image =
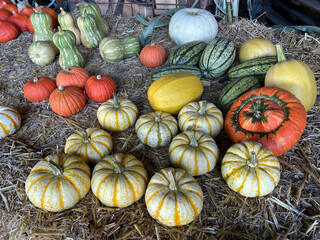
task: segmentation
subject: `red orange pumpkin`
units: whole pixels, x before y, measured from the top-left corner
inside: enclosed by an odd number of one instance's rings
[[[8,18],[8,21],[13,23],[16,24],[21,32],[29,30],[28,29],[28,23],[29,17],[25,15],[18,13],[17,13],[13,11],[13,15]]]
[[[85,87],[85,91],[88,97],[92,100],[98,102],[103,102],[113,97],[113,93],[117,92],[116,91],[116,85],[114,81],[109,77],[104,75],[94,75],[89,78],[86,83]]]
[[[44,100],[49,98],[50,94],[57,88],[55,83],[51,78],[45,77],[35,77],[27,82],[24,86],[24,95],[29,101],[34,102],[40,102]]]
[[[3,7],[2,8],[7,10],[11,12],[15,11],[13,12],[18,12],[18,10],[17,5],[13,4],[10,2],[11,3],[1,2],[3,3]]]
[[[12,14],[11,12],[5,9],[0,9],[0,20],[6,21]]]
[[[0,20],[0,43],[7,42],[12,40],[18,37],[18,36],[20,32],[18,27],[13,23],[6,21],[4,21]]]
[[[160,66],[164,64],[167,58],[165,50],[160,44],[150,43],[149,43],[141,50],[140,55],[140,60],[143,65],[147,67],[155,67]]]
[[[87,80],[90,76],[89,72],[85,69],[78,66],[71,66],[73,67],[68,67],[59,72],[57,76],[56,77],[56,83],[59,87],[60,85],[67,86],[74,86],[83,89],[85,85]]]

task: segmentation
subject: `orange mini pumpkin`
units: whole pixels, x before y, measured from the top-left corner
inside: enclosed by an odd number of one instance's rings
[[[64,69],[59,72],[56,78],[56,83],[59,87],[60,85],[67,86],[71,86],[78,87],[82,89],[84,89],[85,85],[87,80],[90,76],[89,72],[85,69],[81,67],[77,66],[72,66]]]
[[[51,78],[45,77],[34,77],[34,78],[28,81],[25,85],[23,91],[24,89],[24,96],[31,102],[40,102],[44,100],[49,98],[50,94],[57,88],[55,83]]]
[[[150,43],[149,43],[141,50],[140,55],[140,60],[143,65],[147,67],[155,67],[160,66],[164,64],[167,58],[165,50],[160,44]]]
[[[87,81],[85,85],[85,91],[88,97],[92,100],[98,102],[104,102],[111,98],[116,91],[116,85],[114,81],[109,77],[104,75],[95,75],[90,77]]]

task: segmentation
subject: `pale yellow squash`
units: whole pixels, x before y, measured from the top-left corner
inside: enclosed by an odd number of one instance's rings
[[[254,38],[245,42],[240,46],[239,53],[239,60],[241,63],[257,58],[268,56],[276,56],[277,52],[275,47],[271,42],[264,38]]]
[[[0,139],[12,134],[21,127],[21,117],[19,113],[16,109],[10,107],[0,106]]]

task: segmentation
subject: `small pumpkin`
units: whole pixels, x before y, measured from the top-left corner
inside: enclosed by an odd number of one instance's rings
[[[248,141],[243,141],[243,142],[234,144],[228,149],[222,160],[221,167],[221,173],[228,186],[234,191],[246,197],[254,197],[265,196],[274,190],[280,179],[280,164],[278,160],[269,149],[256,142]]]
[[[32,62],[40,66],[48,65],[54,61],[56,56],[59,52],[58,48],[56,47],[52,41],[35,41],[29,46],[28,50],[28,54]]]
[[[104,102],[111,98],[116,91],[116,85],[114,81],[109,77],[105,75],[95,75],[88,78],[85,85],[85,91],[88,97],[92,100],[98,102]]]
[[[9,0],[1,0],[0,3],[0,9],[4,9],[2,8],[7,4],[11,4],[13,3]]]
[[[113,155],[108,155],[98,162],[94,168],[91,183],[91,189],[95,196],[105,205],[111,207],[125,207],[129,206],[140,199],[145,192],[148,178],[147,172],[142,163],[131,154],[118,153]]]
[[[0,43],[7,42],[15,39],[19,36],[20,32],[19,28],[13,23],[5,21],[0,20]]]
[[[246,62],[246,61],[262,57],[271,56],[276,56],[276,49],[274,45],[268,40],[264,38],[253,38],[241,44],[239,51],[239,59],[240,63]]]
[[[7,10],[13,13],[14,12],[16,12],[17,14],[18,10],[17,5],[11,3],[11,2],[9,3],[2,1],[2,6],[3,4],[2,8]]]
[[[7,21],[11,22],[17,25],[20,31],[21,32],[28,31],[28,23],[29,17],[27,16],[13,11],[12,14],[13,12],[12,16],[9,17]]]
[[[140,53],[140,60],[143,65],[147,67],[155,67],[160,66],[164,64],[167,58],[165,49],[159,44],[157,44],[152,42],[143,47]]]
[[[84,89],[86,82],[90,76],[90,73],[85,69],[81,67],[77,66],[69,66],[71,67],[67,67],[59,72],[56,77],[56,83],[59,87],[60,85],[67,86],[72,86]]]
[[[0,139],[2,139],[7,136],[12,134],[21,127],[21,117],[19,113],[16,109],[10,107],[0,106]]]
[[[178,133],[178,124],[176,119],[171,115],[167,113],[159,111],[158,111],[140,116],[136,122],[135,126],[135,130],[140,141],[147,145],[151,147],[163,147],[169,144],[174,136]]]
[[[1,9],[0,7],[0,20],[5,21],[9,20],[8,19],[12,14],[11,12],[5,9]]]
[[[57,212],[68,209],[74,206],[82,199],[83,199],[90,189],[90,182],[91,172],[89,167],[81,157],[68,154],[53,154],[48,156],[43,160],[39,161],[32,169],[26,180],[25,189],[27,195],[29,199],[36,207],[53,212]]]
[[[109,100],[101,104],[102,105],[98,108],[97,115],[98,120],[101,126],[106,129],[112,131],[123,131],[127,129],[132,126],[136,121],[138,113],[137,107],[131,100],[122,98],[118,99],[115,93],[113,93],[113,99],[109,99]]]
[[[193,176],[183,169],[165,168],[154,174],[148,184],[145,195],[145,201],[149,214],[156,220],[169,227],[185,225],[194,220],[200,213],[203,207],[203,193],[201,188]]]
[[[17,3],[18,11],[19,13],[24,15],[30,17],[34,12],[33,8],[32,8],[27,0],[24,0]]]
[[[31,102],[40,102],[44,100],[49,98],[50,94],[57,88],[55,81],[50,78],[46,77],[34,77],[34,78],[28,81],[24,86],[24,96]]]

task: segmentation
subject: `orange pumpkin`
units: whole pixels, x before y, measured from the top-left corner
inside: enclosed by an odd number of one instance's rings
[[[116,85],[114,81],[109,77],[104,75],[94,75],[89,78],[86,82],[85,87],[85,91],[88,97],[92,100],[98,102],[104,102],[111,98],[116,91]]]
[[[12,14],[11,12],[5,9],[0,9],[0,20],[6,21]]]
[[[7,42],[13,40],[19,36],[20,32],[19,28],[13,23],[5,21],[0,20],[0,43]]]
[[[24,96],[31,102],[40,102],[44,100],[49,98],[50,94],[57,88],[55,82],[51,79],[47,77],[35,77],[27,82],[24,87],[23,92],[24,90]]]
[[[28,23],[29,17],[25,15],[18,13],[17,13],[13,11],[13,15],[8,18],[8,21],[13,23],[17,25],[20,31],[21,32],[28,31]]]
[[[90,76],[89,72],[85,69],[78,66],[70,66],[72,67],[68,67],[59,72],[57,76],[56,77],[56,83],[59,87],[60,85],[67,86],[72,86],[77,87],[83,89],[85,85],[87,80]]]
[[[167,58],[165,50],[160,44],[149,43],[141,50],[140,55],[140,60],[143,65],[147,67],[155,67],[160,66],[164,64]]]

